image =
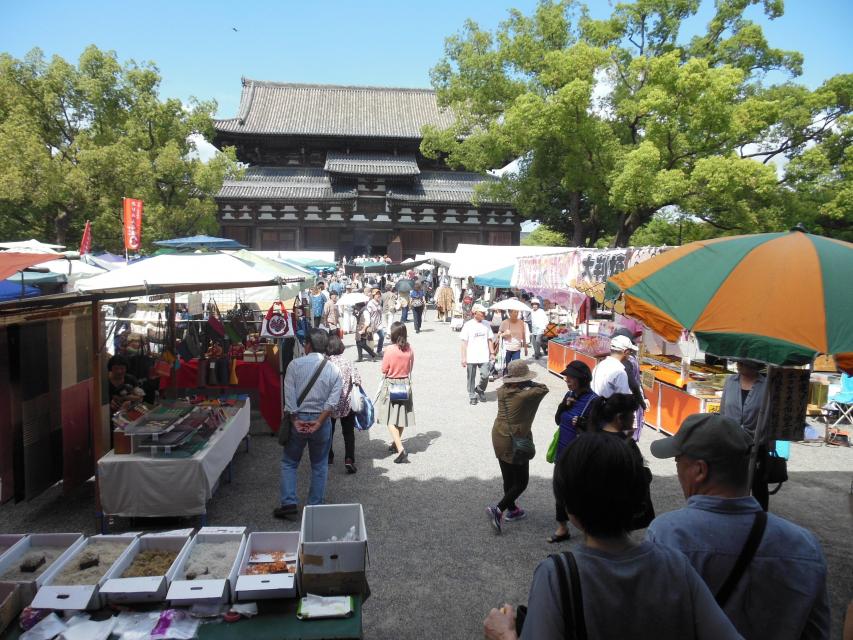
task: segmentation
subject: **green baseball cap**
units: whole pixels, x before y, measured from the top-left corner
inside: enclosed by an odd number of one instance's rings
[[[749,452],[753,443],[751,437],[732,419],[717,413],[701,413],[688,416],[674,436],[652,442],[650,446],[651,453],[657,458],[665,459],[675,457],[683,454],[695,459],[710,460],[719,460],[743,456]]]

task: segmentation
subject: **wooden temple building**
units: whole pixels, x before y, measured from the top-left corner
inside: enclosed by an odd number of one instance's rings
[[[249,166],[242,179],[226,181],[216,198],[222,234],[256,250],[335,250],[337,257],[387,253],[397,260],[427,251],[453,252],[459,243],[502,245],[519,244],[521,219],[507,203],[472,201],[476,185],[495,178],[475,173],[452,170],[441,161],[425,158],[420,152],[423,126],[431,125],[443,128],[452,124],[450,113],[440,110],[432,90],[277,83],[244,79],[239,112],[234,118],[215,121],[215,146],[235,146],[238,159]]]

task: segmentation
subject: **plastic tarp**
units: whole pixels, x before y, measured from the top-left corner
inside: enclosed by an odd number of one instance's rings
[[[157,256],[133,263],[124,268],[108,272],[76,283],[76,290],[87,292],[106,292],[143,286],[180,287],[186,291],[209,288],[213,285],[242,284],[259,286],[277,284],[277,280],[280,276],[267,267],[258,266],[254,267],[239,259],[228,254],[216,252],[204,254],[178,254]]]
[[[519,257],[537,255],[543,255],[565,251],[565,248],[540,246],[502,246],[459,244],[456,251],[448,273],[452,278],[463,278],[472,277],[502,268]]]
[[[515,269],[515,262],[513,264],[499,269],[476,276],[474,280],[476,285],[498,288],[508,288],[512,286],[512,280]]]
[[[24,285],[22,289],[20,282],[14,282],[7,280],[2,280],[0,283],[0,301],[12,300],[24,297],[31,297],[40,295],[41,291],[35,287]]]
[[[47,254],[23,253],[7,251],[8,252],[0,252],[0,279],[4,280],[15,274],[23,269],[45,262],[55,259],[55,254]]]

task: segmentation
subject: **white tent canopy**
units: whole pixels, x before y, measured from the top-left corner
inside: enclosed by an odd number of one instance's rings
[[[222,253],[208,254],[165,254],[132,263],[124,268],[109,272],[80,281],[76,285],[76,290],[87,292],[109,291],[142,286],[158,286],[173,287],[180,286],[186,291],[208,288],[212,285],[240,284],[260,286],[276,283],[276,275],[262,267],[253,267],[235,257]]]
[[[449,275],[454,278],[467,278],[490,272],[507,266],[514,265],[516,259],[520,257],[558,253],[565,251],[565,248],[549,246],[502,246],[459,244],[449,268]]]
[[[9,250],[17,252],[44,253],[59,253],[57,249],[64,249],[65,245],[51,244],[43,243],[34,239],[24,241],[6,242],[0,242],[0,250]]]

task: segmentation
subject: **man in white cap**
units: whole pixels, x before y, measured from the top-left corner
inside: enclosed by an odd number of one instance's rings
[[[541,308],[541,304],[539,298],[532,298],[530,302],[532,309],[530,314],[531,318],[531,339],[533,346],[535,359],[541,358],[541,340],[549,321],[548,314]]]
[[[495,359],[495,347],[494,336],[489,323],[485,321],[486,308],[478,303],[472,306],[473,318],[463,325],[460,336],[462,344],[461,353],[461,359],[462,367],[467,369],[467,387],[470,405],[476,405],[480,401],[485,401],[485,390],[488,384],[490,364]],[[479,370],[479,384],[477,384],[477,374]]]
[[[610,355],[598,363],[593,370],[591,388],[596,395],[607,398],[615,394],[631,394],[626,371],[623,362],[629,352],[636,349],[631,340],[623,335],[617,335],[611,339],[610,350]]]

